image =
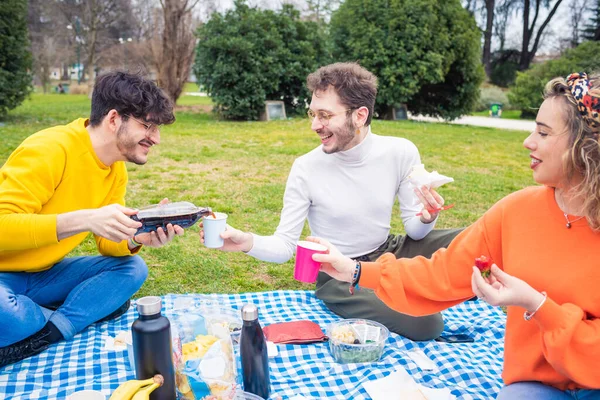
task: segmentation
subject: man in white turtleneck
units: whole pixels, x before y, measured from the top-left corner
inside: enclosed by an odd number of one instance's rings
[[[356,63],[335,63],[321,68],[307,77],[308,88],[313,93],[309,114],[312,119],[312,128],[320,137],[321,145],[295,161],[287,181],[280,222],[276,232],[270,236],[261,236],[230,227],[221,235],[224,239],[223,251],[242,251],[260,260],[281,263],[288,261],[293,255],[307,217],[312,235],[325,238],[335,245],[343,254],[361,261],[373,261],[385,252],[393,252],[398,257],[429,256],[438,249],[446,246],[461,230],[433,230],[438,213],[427,211],[440,209],[444,200],[434,191],[423,187],[420,191],[413,188],[407,179],[412,166],[421,164],[418,150],[413,143],[403,138],[379,136],[372,133],[370,127],[377,91],[377,77]],[[443,329],[443,321],[440,314],[417,318],[401,314],[389,308],[368,289],[362,289],[351,296],[347,284],[334,280],[321,272],[317,281],[316,294],[332,311],[346,318],[367,318],[384,324],[392,331],[414,340],[428,340],[439,336]],[[399,201],[402,220],[408,236],[390,236],[390,224],[396,196]]]

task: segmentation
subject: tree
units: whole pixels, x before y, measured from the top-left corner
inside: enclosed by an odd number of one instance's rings
[[[496,6],[494,22],[494,35],[498,38],[499,44],[498,51],[502,52],[505,50],[506,36],[506,30],[510,17],[514,11],[516,7],[519,0],[501,0]]]
[[[521,71],[527,70],[537,52],[544,30],[552,19],[563,0],[538,0],[523,0],[522,6],[523,18],[523,29],[522,40],[521,57],[519,67]],[[542,7],[546,8],[550,10],[547,16],[535,33],[536,26],[540,13]],[[534,12],[532,20],[530,22],[530,14],[532,7]]]
[[[486,24],[484,32],[484,42],[482,58],[482,62],[484,66],[486,74],[488,78],[492,75],[491,56],[491,44],[493,32],[495,11],[495,7],[496,3],[495,0],[485,0],[486,18]]]
[[[328,61],[328,55],[325,36],[319,23],[301,20],[299,11],[290,5],[284,5],[280,11],[263,10],[249,7],[244,0],[235,0],[234,8],[223,14],[214,14],[209,21],[198,29],[198,42],[194,72],[199,81],[210,94],[215,105],[215,109],[223,118],[239,120],[257,120],[264,107],[265,100],[284,100],[288,116],[304,110],[309,100],[309,94],[305,86],[306,76]]]
[[[117,43],[119,37],[131,37],[130,26],[128,19],[131,14],[130,1],[126,0],[55,0],[55,3],[62,12],[66,21],[69,25],[73,40],[78,52],[83,50],[83,60],[78,56],[78,63],[83,62],[89,78],[88,85],[90,93],[94,83],[96,67],[99,61],[99,57],[103,50]],[[85,74],[81,79],[85,80]]]
[[[33,70],[34,74],[42,88],[45,94],[50,86],[50,73],[53,67],[59,66],[61,61],[67,65],[72,58],[73,54],[68,45],[68,37],[66,24],[62,23],[63,17],[52,2],[41,0],[29,0],[28,15],[28,28],[31,47],[31,51],[33,58]]]
[[[550,80],[556,77],[565,77],[574,72],[584,71],[589,73],[600,70],[600,42],[587,41],[581,44],[576,48],[567,50],[561,58],[534,65],[532,68],[525,72],[521,72],[517,73],[517,79],[508,96],[510,101],[513,106],[519,108],[524,116],[534,116],[537,109],[542,103],[542,96],[544,85]]]
[[[379,78],[379,89],[375,111],[381,116],[390,116],[393,108],[405,103],[412,112],[440,116],[451,119],[470,112],[479,94],[478,88],[484,76],[481,60],[480,32],[468,11],[462,8],[458,0],[441,1],[431,0],[400,0],[391,2],[386,0],[346,0],[332,16],[330,28],[334,47],[334,58],[339,61],[357,61]]]
[[[327,21],[333,11],[339,4],[340,0],[306,0],[307,9],[308,13],[310,19],[317,22],[320,21]]]
[[[158,73],[158,84],[169,96],[175,103],[181,94],[183,88],[189,77],[194,57],[195,41],[192,14],[194,8],[200,0],[159,0],[163,11],[162,33],[159,45],[152,46],[155,63]]]
[[[571,47],[575,47],[581,42],[584,37],[581,27],[583,20],[584,13],[587,11],[585,5],[588,0],[572,0],[571,4],[569,8],[570,9],[571,35]],[[600,14],[596,14],[597,17],[600,17]],[[600,6],[597,11],[600,12]],[[600,28],[598,32],[600,35]],[[597,3],[600,4],[600,1]]]
[[[590,17],[588,21],[585,25],[583,31],[581,35],[583,39],[587,40],[598,41],[600,40],[600,0],[596,0],[587,10],[590,14]]]
[[[0,10],[0,118],[4,117],[8,111],[19,105],[32,90],[30,70],[32,66],[27,29],[27,0],[3,0]]]

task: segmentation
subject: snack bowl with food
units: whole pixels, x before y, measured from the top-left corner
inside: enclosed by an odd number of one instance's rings
[[[345,319],[330,324],[327,328],[327,334],[329,338],[329,347],[332,355],[336,362],[341,363],[362,363],[375,362],[379,361],[384,350],[385,344],[389,335],[389,331],[386,327],[379,323],[374,321],[363,319]]]

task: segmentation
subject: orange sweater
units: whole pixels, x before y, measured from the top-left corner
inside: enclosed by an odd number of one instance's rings
[[[475,223],[460,234],[447,249],[438,250],[430,259],[422,257],[396,260],[393,254],[385,254],[373,263],[363,263],[360,285],[374,289],[378,297],[394,310],[412,315],[425,315],[437,312],[460,303],[474,295],[471,288],[472,267],[477,256],[487,255],[507,273],[523,280],[537,290],[547,292],[549,297],[531,321],[524,321],[522,307],[508,307],[506,329],[503,380],[507,384],[523,381],[539,381],[563,390],[579,388],[600,389],[600,291],[600,235],[589,228],[585,219],[574,222],[571,229],[567,229],[564,216],[554,200],[554,189],[546,187],[531,187],[512,194],[497,203]]]

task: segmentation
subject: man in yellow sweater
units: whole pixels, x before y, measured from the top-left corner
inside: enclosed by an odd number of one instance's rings
[[[183,232],[182,227],[169,225],[167,229],[135,235],[141,223],[129,218],[138,211],[125,207],[124,200],[128,178],[125,163],[145,164],[151,147],[160,143],[159,125],[174,123],[172,102],[154,83],[134,74],[113,71],[98,78],[94,88],[89,119],[77,119],[69,124],[43,130],[27,138],[10,156],[0,171],[0,367],[16,362],[41,352],[54,342],[70,338],[94,322],[119,316],[129,308],[129,298],[141,287],[147,276],[147,266],[139,256],[134,256],[143,245],[161,247]],[[85,239],[89,232],[93,232],[100,256],[64,258]]]

